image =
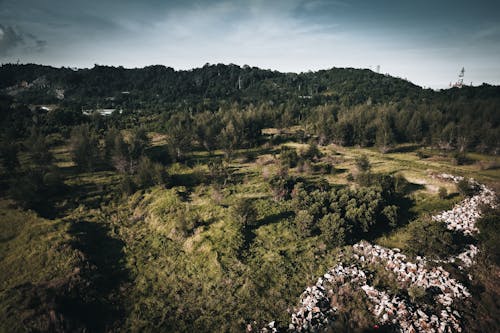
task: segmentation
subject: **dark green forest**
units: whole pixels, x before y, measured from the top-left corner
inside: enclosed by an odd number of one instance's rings
[[[2,124],[10,129],[3,134],[25,136],[28,123],[32,117],[25,105],[57,104],[58,110],[45,116],[37,114],[37,120],[45,133],[62,132],[68,135],[69,127],[91,121],[81,113],[108,107],[122,112],[120,117],[114,115],[96,126],[124,128],[140,125],[159,131],[190,133],[201,144],[213,145],[223,148],[216,136],[231,123],[240,137],[234,140],[238,148],[257,144],[260,130],[265,127],[284,128],[299,124],[307,124],[306,136],[316,135],[320,144],[336,143],[343,145],[376,146],[385,151],[397,143],[410,142],[431,145],[460,152],[467,150],[496,153],[499,147],[498,129],[500,121],[499,102],[500,88],[484,84],[479,87],[467,87],[436,91],[419,87],[407,81],[366,70],[337,68],[300,74],[283,73],[246,66],[228,65],[209,65],[188,71],[178,71],[162,66],[152,66],[139,69],[99,66],[89,69],[55,68],[37,65],[5,65],[0,68],[0,87],[4,92],[2,99]],[[14,112],[9,110],[15,100]]]

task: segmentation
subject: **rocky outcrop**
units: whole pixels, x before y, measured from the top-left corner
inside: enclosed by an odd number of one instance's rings
[[[369,309],[380,325],[393,325],[403,332],[461,332],[461,314],[452,306],[455,300],[470,297],[470,293],[464,285],[454,279],[450,275],[439,263],[460,261],[465,268],[471,266],[479,250],[475,245],[469,245],[465,251],[446,260],[428,262],[426,258],[417,256],[413,263],[398,249],[389,249],[363,241],[354,245],[348,263],[339,263],[317,280],[316,284],[307,288],[301,295],[299,305],[292,315],[290,325],[282,330],[293,332],[317,332],[329,326],[335,319],[338,309],[331,305],[332,296],[343,286],[348,284],[363,291],[370,303]],[[484,205],[494,206],[496,198],[495,193],[484,185],[476,184],[479,190],[477,194],[464,200],[452,209],[433,216],[433,220],[445,222],[450,230],[460,231],[467,235],[472,235],[478,231],[474,224],[481,215],[481,210]],[[373,277],[372,267],[381,267],[394,276],[399,288],[403,292],[399,295],[391,295],[389,291],[379,290],[370,285]],[[424,308],[411,301],[407,292],[410,287],[430,291],[435,303]],[[274,322],[270,322],[261,332],[275,332],[279,331]],[[437,176],[442,179],[457,182],[464,178],[444,174]]]

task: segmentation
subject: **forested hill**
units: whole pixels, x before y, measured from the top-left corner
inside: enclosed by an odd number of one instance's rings
[[[122,67],[95,66],[91,69],[56,68],[31,64],[22,65],[7,64],[0,66],[0,104],[7,106],[1,109],[4,116],[10,114],[8,105],[29,105],[34,106],[48,104],[57,110],[40,120],[45,132],[59,131],[85,122],[82,111],[87,113],[108,108],[121,111],[122,115],[113,117],[113,126],[124,127],[141,124],[152,130],[171,133],[173,126],[179,127],[179,133],[193,133],[193,123],[203,127],[212,123],[216,134],[231,122],[237,132],[252,132],[235,146],[250,146],[257,144],[260,130],[267,127],[283,128],[295,125],[304,126],[305,134],[315,136],[320,144],[332,142],[343,145],[379,146],[385,152],[394,144],[409,142],[456,150],[462,153],[468,149],[497,153],[500,146],[500,87],[484,84],[479,87],[454,88],[438,91],[422,88],[408,81],[364,69],[338,68],[297,74],[265,70],[254,67],[218,64],[181,72],[165,66],[153,66],[137,69],[126,69]],[[19,123],[20,110],[13,121],[4,118],[3,125],[13,130],[12,122]],[[197,138],[203,142],[211,138]]]
[[[430,93],[407,81],[366,70],[347,68],[339,68],[298,74],[292,73],[283,73],[246,66],[228,65],[208,65],[188,71],[176,71],[172,68],[158,65],[137,69],[126,69],[122,67],[95,66],[91,69],[56,68],[32,64],[22,65],[7,64],[0,67],[0,89],[18,86],[23,81],[32,85],[32,90],[42,90],[48,92],[55,89],[63,89],[66,98],[76,100],[92,98],[116,97],[127,91],[136,96],[161,101],[172,101],[201,98],[253,101],[271,99],[276,102],[291,98],[313,98],[338,102],[351,105],[365,102],[369,97],[374,102],[386,102],[425,95]]]

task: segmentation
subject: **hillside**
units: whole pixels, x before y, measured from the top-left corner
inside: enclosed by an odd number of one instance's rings
[[[177,71],[161,66],[130,69],[97,66],[89,70],[59,69],[36,65],[3,65],[0,69],[0,197],[0,331],[33,332],[190,332],[297,331],[407,332],[411,328],[428,333],[444,324],[447,331],[485,332],[498,330],[499,307],[498,192],[500,188],[499,136],[500,87],[489,86],[456,88],[439,92],[425,90],[406,81],[366,70],[336,69],[295,75],[232,65],[210,65],[189,71]]]

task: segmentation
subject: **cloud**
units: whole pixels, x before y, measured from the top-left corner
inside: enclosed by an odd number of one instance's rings
[[[12,54],[15,50],[19,50],[32,53],[35,52],[41,52],[45,49],[47,42],[39,39],[31,33],[26,33],[14,27],[0,24],[0,56],[7,56]]]
[[[0,24],[0,55],[4,55],[8,54],[11,50],[24,43],[24,40],[21,34],[20,34],[13,28],[9,26],[4,26]]]

